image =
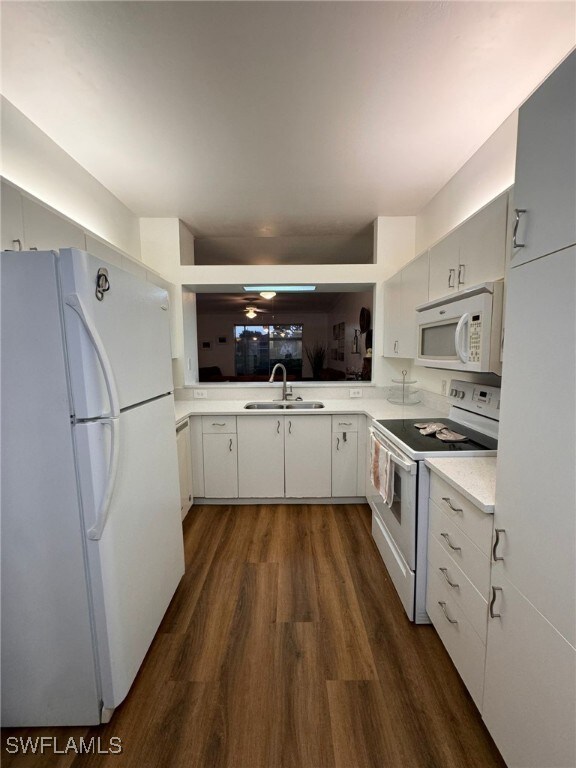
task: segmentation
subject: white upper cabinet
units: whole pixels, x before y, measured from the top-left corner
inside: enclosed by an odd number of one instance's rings
[[[519,118],[515,186],[515,208],[521,211],[515,239],[524,246],[513,249],[511,264],[514,267],[576,243],[576,53],[572,53],[562,65],[555,70],[519,111]]]
[[[238,417],[237,427],[238,433],[238,462],[239,494],[240,498],[276,498],[284,496],[284,416],[261,415],[247,416]]]
[[[34,249],[43,250],[56,250],[60,248],[73,247],[86,251],[86,241],[84,231],[79,227],[62,218],[47,208],[23,196],[22,202],[24,229],[24,245],[26,250]]]
[[[433,300],[482,283],[503,279],[505,270],[507,214],[508,210],[508,192],[505,192],[479,211],[430,249],[430,266],[429,299]]]
[[[428,288],[429,268],[428,251],[411,262],[399,272],[387,281],[384,286],[384,356],[407,358],[414,358],[416,354],[416,328],[415,307],[428,301]]]
[[[22,199],[19,192],[11,186],[2,181],[1,188],[1,250],[23,250],[24,246],[23,220],[22,213]]]
[[[332,458],[332,420],[330,415],[296,415],[285,417],[285,490],[287,498],[328,497],[332,496],[331,470]]]
[[[452,292],[457,290],[457,278],[459,263],[459,230],[455,230],[430,249],[429,256],[430,271],[429,284],[429,300],[445,296]]]

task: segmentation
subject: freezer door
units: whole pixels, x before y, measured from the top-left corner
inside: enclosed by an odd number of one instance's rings
[[[113,429],[108,421],[94,421],[74,426],[77,460],[79,471],[104,707],[111,710],[119,705],[128,692],[184,571],[183,542],[181,523],[177,453],[174,426],[173,396],[169,395],[128,410],[119,416],[117,428]],[[95,529],[108,484],[114,438],[119,444],[116,478],[106,520],[99,539],[90,538],[89,532]]]
[[[123,270],[77,249],[62,249],[58,258],[74,415],[79,419],[98,418],[150,399],[173,390],[169,325],[168,296],[166,292]]]

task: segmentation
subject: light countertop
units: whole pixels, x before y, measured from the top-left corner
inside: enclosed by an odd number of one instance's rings
[[[478,457],[458,458],[433,458],[425,460],[426,465],[485,513],[493,513],[495,505],[496,457]]]
[[[247,400],[175,400],[175,417],[177,423],[189,416],[214,415],[243,415],[308,414],[312,415],[352,413],[363,414],[371,418],[382,419],[405,418],[438,418],[444,415],[437,410],[423,404],[412,406],[404,406],[392,404],[383,398],[365,398],[327,399],[320,396],[316,398],[326,406],[322,409],[300,410],[296,409],[284,410],[245,410],[244,406],[249,402],[259,401],[257,397]],[[267,400],[272,398],[262,398]]]

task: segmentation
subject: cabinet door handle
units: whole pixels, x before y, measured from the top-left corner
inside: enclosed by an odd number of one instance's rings
[[[521,248],[525,247],[525,243],[519,243],[517,239],[518,229],[521,216],[528,211],[525,209],[521,209],[515,208],[515,221],[513,233],[513,248]]]
[[[292,434],[292,423],[290,419],[289,422],[289,434]]]
[[[497,549],[499,545],[500,541],[500,534],[505,533],[505,529],[501,529],[495,528],[495,537],[494,544],[492,549],[493,561],[495,562],[502,561],[505,559],[502,557],[497,555]]]
[[[232,452],[233,439],[231,438],[230,437],[229,444],[229,451]]]
[[[398,351],[398,341],[397,339],[394,343],[394,347],[393,350],[396,354]]]
[[[450,579],[447,573],[447,568],[443,567],[440,567],[439,570],[440,570],[449,586],[453,588],[459,588],[459,584],[457,583],[453,583]]]
[[[280,420],[278,420],[277,423],[277,434],[281,433],[280,432]]]
[[[17,246],[16,250],[18,251],[22,251],[22,243],[20,239],[13,239],[12,242],[15,246]]]
[[[227,425],[224,423],[218,423],[214,422],[213,421],[212,426],[224,427]]]
[[[503,591],[501,587],[492,586],[492,597],[490,602],[489,611],[491,618],[501,618],[501,613],[494,613],[494,610],[493,610],[496,598],[496,593]]]
[[[337,437],[337,451],[339,451],[340,439],[341,438]]]
[[[464,264],[460,264],[458,270],[458,286],[464,285],[465,281],[465,269],[466,265]]]
[[[448,286],[449,288],[453,288],[455,287],[454,283],[455,277],[455,270],[456,269],[453,268],[449,269]]]
[[[444,601],[438,601],[438,603],[441,607],[444,614],[449,623],[458,625],[458,621],[454,619],[450,618],[450,617],[447,611],[446,604]]]
[[[442,500],[449,506],[451,510],[455,512],[461,513],[464,511],[460,508],[454,507],[451,501],[450,497],[442,497]]]
[[[455,551],[461,551],[461,547],[455,546],[452,543],[448,534],[444,532],[443,531],[440,535],[444,538],[450,548]]]

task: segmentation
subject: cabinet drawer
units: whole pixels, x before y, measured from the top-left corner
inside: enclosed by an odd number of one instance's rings
[[[430,532],[438,541],[444,549],[470,580],[483,597],[488,598],[490,579],[490,560],[448,517],[430,498],[429,504]]]
[[[471,502],[435,473],[431,471],[430,482],[430,497],[443,512],[449,517],[451,521],[467,535],[485,554],[490,555],[493,523],[493,515],[482,512]]]
[[[468,620],[455,601],[445,594],[444,586],[438,575],[434,574],[428,579],[426,609],[431,620],[454,664],[478,708],[481,712],[484,680],[484,672],[486,649]]]
[[[236,433],[236,416],[202,416],[202,428],[203,434]]]
[[[358,432],[358,421],[359,417],[357,413],[353,415],[332,415],[332,432]]]
[[[433,576],[437,575],[442,583],[444,598],[453,600],[467,617],[483,644],[486,644],[487,624],[487,614],[488,604],[486,599],[481,595],[468,578],[445,550],[435,536],[430,535],[428,545],[428,580],[432,580]]]

